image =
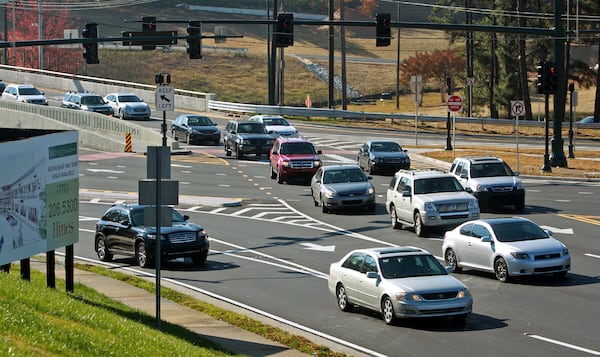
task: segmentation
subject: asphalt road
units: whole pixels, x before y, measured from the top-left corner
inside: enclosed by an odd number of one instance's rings
[[[423,355],[552,356],[600,354],[597,324],[600,319],[600,293],[598,288],[600,265],[600,215],[595,197],[600,191],[600,183],[538,178],[524,178],[527,194],[525,211],[521,215],[553,230],[556,237],[567,244],[572,254],[572,270],[566,279],[558,281],[549,276],[519,280],[509,284],[498,283],[491,274],[468,271],[455,275],[470,288],[474,298],[474,311],[465,325],[456,326],[445,319],[404,322],[398,326],[387,326],[377,313],[359,309],[351,313],[338,311],[334,298],[327,290],[328,265],[354,248],[390,245],[415,245],[429,250],[437,256],[441,255],[442,231],[420,239],[410,230],[392,230],[383,205],[390,176],[376,176],[372,179],[379,197],[376,213],[324,214],[313,204],[308,186],[293,184],[278,184],[268,176],[268,164],[264,158],[240,160],[225,157],[222,146],[189,146],[193,154],[185,156],[172,156],[172,178],[180,181],[180,195],[198,196],[200,204],[178,206],[180,210],[207,228],[211,239],[211,253],[205,266],[197,266],[185,261],[172,261],[163,266],[162,275],[235,301],[247,308],[284,320],[354,347],[358,354],[395,356],[402,355]],[[145,155],[89,153],[84,151],[81,155],[80,172],[80,188],[105,191],[87,194],[80,199],[80,241],[75,248],[75,255],[95,259],[92,240],[95,221],[109,204],[121,201],[135,202],[138,180],[145,178]],[[415,139],[412,133],[390,133],[338,128],[316,128],[303,125],[298,128],[322,151],[325,164],[352,162],[359,144],[371,138],[392,138],[407,146]],[[213,203],[207,197],[222,197],[241,200],[242,204],[225,208]],[[483,213],[484,217],[506,216],[515,214],[509,210]],[[126,266],[135,264],[131,258],[116,257],[116,263]],[[439,144],[440,136],[423,137]],[[415,162],[415,167],[425,167],[429,164]]]

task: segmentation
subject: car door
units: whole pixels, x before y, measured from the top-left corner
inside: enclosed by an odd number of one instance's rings
[[[372,272],[379,273],[378,270],[376,260],[371,255],[366,255],[362,266],[360,275],[357,282],[357,291],[364,306],[377,310],[379,309],[379,293],[381,280],[374,278],[368,278],[366,273]]]
[[[231,150],[235,147],[235,140],[237,133],[237,127],[236,123],[232,122],[230,122],[227,126],[225,136],[225,147]]]
[[[412,204],[414,193],[414,184],[413,180],[407,177],[401,177],[398,183],[397,188],[395,193],[396,197],[395,201],[396,205],[397,214],[400,219],[407,222],[412,222],[413,218],[413,204]]]
[[[467,257],[472,266],[484,270],[492,270],[492,261],[494,254],[493,248],[494,246],[493,239],[491,242],[492,235],[488,228],[480,224],[474,224],[472,230],[472,236],[468,238]],[[482,237],[486,237],[491,238],[486,241],[482,241]]]
[[[177,120],[175,127],[174,125],[174,129],[176,132],[176,136],[182,141],[187,139],[188,132],[187,129],[187,117],[182,117]]]
[[[312,178],[311,181],[311,193],[313,197],[314,202],[320,202],[320,195],[322,183],[322,179],[323,173],[324,172],[323,168],[319,168]]]
[[[369,149],[369,145],[370,144],[366,143],[360,147],[358,154],[358,165],[362,168],[368,168]]]
[[[342,273],[340,279],[344,286],[349,299],[361,305],[365,304],[363,296],[358,285],[362,275],[361,271],[365,257],[364,253],[357,252],[351,255],[342,265]]]
[[[276,140],[271,151],[269,156],[270,164],[271,167],[273,171],[278,172],[279,166],[278,168],[278,163],[280,154],[281,146],[281,142],[278,140]]]

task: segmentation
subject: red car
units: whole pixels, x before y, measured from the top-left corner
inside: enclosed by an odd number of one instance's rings
[[[321,166],[322,164],[318,155],[322,153],[319,149],[318,152],[308,140],[301,138],[278,137],[269,153],[271,178],[276,179],[278,183],[294,179],[300,179],[308,181]]]

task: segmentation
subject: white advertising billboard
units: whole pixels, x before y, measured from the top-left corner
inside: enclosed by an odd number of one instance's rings
[[[0,265],[6,264],[30,257],[34,255],[76,243],[78,239],[78,204],[79,180],[78,131],[45,131],[25,130],[21,136],[14,134],[17,129],[0,129],[2,132],[0,146],[0,219]],[[7,133],[18,137],[6,140]]]

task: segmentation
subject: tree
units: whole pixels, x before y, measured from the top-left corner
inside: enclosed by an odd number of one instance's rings
[[[44,46],[44,69],[55,70],[68,73],[75,73],[79,63],[82,63],[82,50],[80,45],[79,48],[63,48],[55,46]],[[15,10],[15,17],[14,29],[8,32],[8,41],[16,41],[39,40],[39,33],[37,7],[17,7]],[[51,10],[42,10],[43,36],[45,40],[58,39],[64,38],[64,29],[77,28],[74,24],[75,20],[71,19],[69,10],[49,11]],[[8,48],[9,63],[16,66],[32,68],[39,68],[39,46],[26,46],[28,47]],[[13,6],[16,2],[12,2]],[[9,21],[13,21],[12,17]]]

